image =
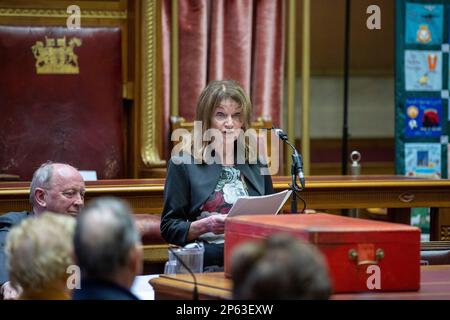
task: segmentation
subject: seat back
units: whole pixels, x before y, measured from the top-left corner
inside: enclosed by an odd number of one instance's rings
[[[430,242],[425,242],[421,243],[421,260],[424,264],[433,265],[450,265],[450,241],[432,241]]]
[[[99,179],[117,179],[125,177],[125,123],[123,117],[124,112],[122,96],[122,70],[121,29],[114,27],[84,27],[78,30],[71,30],[61,26],[10,26],[0,25],[0,69],[2,73],[0,80],[0,173],[16,176],[20,176],[20,180],[31,180],[33,172],[43,163],[49,160],[56,162],[66,162],[82,170],[95,170]]]
[[[267,158],[267,156],[271,154],[270,150],[272,146],[273,136],[272,138],[273,131],[271,130],[273,126],[272,120],[269,118],[264,118],[260,117],[255,121],[251,121],[251,129],[255,129],[257,134],[257,143],[260,154]],[[175,116],[171,116],[171,133],[178,129],[183,129],[187,130],[185,134],[193,132],[194,128],[194,122],[186,121],[183,117]],[[172,149],[176,144],[177,139],[171,140],[172,144]]]
[[[194,127],[194,122],[192,121],[186,121],[183,117],[177,116],[172,116],[170,120],[171,120],[171,127],[172,131],[176,129],[180,129],[181,128],[189,130],[187,131],[192,131]],[[251,124],[251,128],[256,129],[271,129],[273,124],[271,119],[269,118],[265,118],[259,117],[256,121],[252,121]]]

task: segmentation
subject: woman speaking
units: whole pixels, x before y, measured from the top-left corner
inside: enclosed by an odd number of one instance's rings
[[[164,205],[161,224],[161,234],[168,243],[182,246],[195,241],[202,241],[205,249],[204,258],[204,269],[216,270],[223,265],[224,233],[225,218],[238,197],[249,195],[254,196],[274,193],[270,175],[263,175],[263,165],[258,161],[250,161],[254,145],[250,144],[251,139],[244,134],[249,128],[252,109],[250,99],[244,91],[235,81],[214,81],[208,84],[199,97],[196,112],[196,121],[201,121],[201,132],[200,139],[194,135],[194,143],[183,156],[172,156],[169,162],[164,192]]]

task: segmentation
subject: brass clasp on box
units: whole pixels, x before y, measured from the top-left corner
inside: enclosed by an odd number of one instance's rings
[[[411,193],[406,192],[401,194],[398,197],[401,202],[407,203],[411,202],[415,199],[415,195]]]
[[[350,249],[348,253],[348,256],[350,260],[358,260],[357,265],[365,265],[378,264],[379,260],[382,260],[380,259],[384,258],[384,250],[380,248],[378,248],[375,253],[375,260],[363,260],[359,261],[359,256],[357,250],[353,249]]]

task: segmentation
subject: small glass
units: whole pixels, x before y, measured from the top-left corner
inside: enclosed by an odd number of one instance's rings
[[[203,273],[204,248],[204,244],[200,242],[199,243],[191,243],[183,247],[169,250],[168,254],[169,256],[169,261],[165,265],[165,274],[185,274],[190,272],[177,260],[182,260],[192,273]]]
[[[165,263],[164,274],[176,274],[177,268],[177,261],[168,261]]]

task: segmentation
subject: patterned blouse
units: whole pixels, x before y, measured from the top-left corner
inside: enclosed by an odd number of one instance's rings
[[[239,170],[231,166],[223,166],[218,182],[214,191],[201,207],[201,213],[198,219],[202,219],[214,214],[227,214],[233,205],[239,197],[246,196],[248,195],[247,187],[243,178]],[[210,232],[200,236],[201,239],[211,243],[223,243],[224,239],[224,234],[217,235]]]

